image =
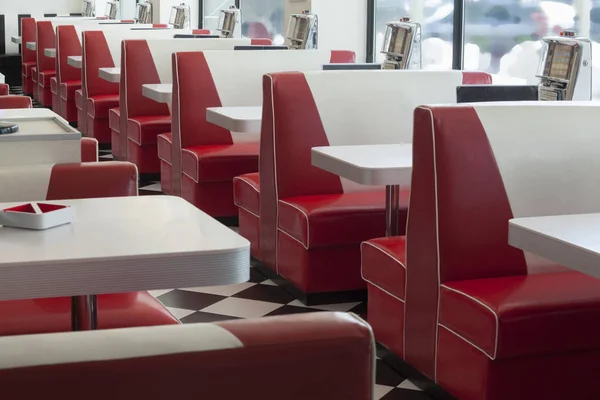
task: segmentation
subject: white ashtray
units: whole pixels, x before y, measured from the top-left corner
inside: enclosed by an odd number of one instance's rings
[[[0,211],[0,225],[7,227],[20,228],[36,230],[43,230],[73,222],[75,213],[73,207],[69,206],[48,203],[36,202],[32,202],[4,209]]]

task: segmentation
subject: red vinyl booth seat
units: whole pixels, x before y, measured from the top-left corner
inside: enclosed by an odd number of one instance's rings
[[[235,177],[233,180],[234,204],[239,208],[238,214],[239,218],[239,233],[244,237],[249,239],[251,244],[251,256],[259,260],[260,254],[260,237],[259,226],[260,204],[260,182],[258,173],[251,173]]]
[[[120,121],[120,108],[116,107],[109,110],[109,127],[111,135],[111,147],[113,155],[115,154],[119,154],[119,143]]]
[[[591,104],[560,104],[511,102],[467,105],[423,106],[414,111],[413,174],[406,243],[406,299],[404,345],[405,360],[461,400],[590,399],[600,398],[600,387],[592,384],[573,386],[570,381],[592,382],[600,359],[600,280],[573,271],[508,245],[509,222],[512,218],[597,212],[597,173],[600,141],[589,127],[597,120],[598,107]],[[394,277],[382,275],[376,282],[390,282]]]
[[[76,91],[79,91],[81,88],[81,83],[80,79],[75,81],[67,81],[60,84],[60,109],[61,109],[63,118],[70,122],[74,122],[78,120],[78,110],[76,104]]]
[[[135,166],[128,163],[104,162],[102,163],[58,164],[51,167],[46,200],[131,196],[137,195],[137,171]],[[0,302],[0,336],[56,332],[66,332],[71,330],[71,298],[50,298]],[[129,293],[104,295],[98,296],[98,321],[100,329],[175,324],[179,323],[162,305],[147,292],[133,292]],[[30,184],[39,184],[37,179]],[[7,198],[5,192],[2,198]]]
[[[0,379],[3,383],[3,392],[7,399],[59,398],[67,400],[77,400],[87,390],[86,398],[93,400],[115,398],[115,392],[121,398],[172,399],[176,398],[233,400],[244,399],[279,400],[285,392],[285,400],[374,400],[375,348],[372,333],[367,324],[352,315],[340,313],[310,313],[300,315],[269,317],[256,320],[243,320],[146,328],[133,328],[115,331],[73,332],[50,335],[4,338],[0,343],[0,351],[12,357],[4,357],[0,365]],[[271,389],[265,390],[265,374],[275,380]]]
[[[98,140],[91,138],[81,138],[81,162],[98,162]]]
[[[83,89],[75,90],[74,96],[75,106],[77,110],[77,128],[81,133],[85,135],[87,134],[86,127],[86,113],[84,109]]]
[[[52,110],[56,113],[62,116],[62,113],[60,107],[60,95],[58,86],[57,77],[55,76],[50,79],[50,90],[52,94]]]
[[[235,52],[236,65],[249,67],[239,68],[224,82],[214,78],[214,70],[224,70],[230,62],[219,52],[175,53],[173,57],[174,88],[173,93],[173,143],[171,167],[172,171],[172,182],[164,186],[172,188],[174,194],[178,194],[212,216],[221,217],[239,216],[239,211],[234,203],[233,177],[258,171],[259,137],[250,133],[243,134],[243,138],[208,122],[205,113],[197,113],[197,107],[225,107],[232,98],[232,90],[247,91],[246,105],[260,105],[260,92],[253,82],[259,81],[264,73],[275,70],[298,69],[302,70],[321,69],[323,63],[331,62],[337,52],[345,62],[354,62],[355,54],[349,51],[319,51],[304,54],[306,60],[300,60],[298,54],[280,52],[276,54],[264,52]],[[259,231],[257,224],[243,232]],[[254,218],[249,218],[248,222],[254,223]],[[258,247],[254,244],[254,256]]]
[[[109,110],[119,106],[119,95],[110,95],[99,95],[88,97],[85,103],[85,107],[87,115],[86,120],[86,125],[87,135],[96,138],[101,143],[110,143],[111,132],[107,123],[109,118]]]
[[[127,122],[127,133],[129,141],[138,145],[129,145],[127,149],[128,153],[128,160],[139,166],[141,173],[151,173],[160,169],[160,164],[156,154],[143,151],[149,146],[155,148],[157,147],[157,137],[158,135],[171,130],[171,119],[170,115],[160,116],[139,116],[129,118]]]
[[[424,97],[445,101],[456,96],[456,86],[472,78],[470,73],[416,71],[399,74],[354,74],[347,70],[334,75],[318,72],[289,72],[269,74],[263,78],[263,116],[260,157],[260,260],[307,295],[308,302],[310,295],[326,292],[364,291],[366,285],[361,276],[360,244],[364,241],[385,235],[385,192],[383,187],[359,187],[311,165],[311,149],[318,146],[410,142],[412,138],[412,120],[384,110],[379,106],[383,95],[392,104],[398,102],[397,113],[410,115],[414,107],[422,102]],[[404,187],[400,192],[399,232],[403,235],[406,218],[409,190]],[[385,94],[377,90],[370,98],[362,87],[386,87]],[[489,74],[474,73],[481,83],[491,83]],[[358,132],[347,132],[355,126],[361,131],[369,130],[358,139]],[[366,126],[364,120],[378,120],[377,124]],[[400,96],[395,88],[407,86]],[[430,91],[425,88],[433,82],[437,82]],[[347,85],[351,80],[357,85]]]
[[[172,135],[171,131],[157,136],[157,145],[158,155],[160,162],[161,184],[161,189],[164,194],[173,194],[172,187]]]
[[[25,94],[30,95],[37,91],[37,83],[34,87],[34,82],[38,83],[35,77],[36,72],[32,70],[37,66],[36,51],[28,49],[25,44],[28,42],[36,42],[36,22],[34,18],[21,18],[21,39],[22,37],[21,56],[22,87]]]
[[[0,84],[0,96],[4,96],[9,94],[9,86],[6,84]]]
[[[31,98],[27,96],[11,95],[8,95],[0,97],[0,109],[10,109],[27,108],[31,108],[33,107]]]

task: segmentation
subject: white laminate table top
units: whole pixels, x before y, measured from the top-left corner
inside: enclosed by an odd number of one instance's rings
[[[172,84],[146,84],[142,86],[142,95],[160,103],[166,103],[170,104],[171,102],[173,86]]]
[[[207,108],[206,113],[206,117],[207,121],[216,125],[224,128],[233,132],[244,133],[259,134],[261,130],[262,114],[262,109],[261,105],[256,107],[219,107]]]
[[[509,221],[509,244],[527,252],[532,253],[570,268],[600,279],[600,214],[576,214],[574,215],[564,215],[520,218],[516,218]]]
[[[44,55],[51,58],[56,58],[56,48],[48,48],[44,49]]]
[[[82,68],[82,56],[69,56],[67,60],[68,64],[76,68]]]
[[[0,300],[53,297],[108,293],[118,293],[145,290],[232,284],[248,281],[250,264],[249,242],[239,235],[179,197],[167,196],[133,197],[56,201],[50,203],[70,205],[76,209],[73,223],[41,231],[0,227]],[[0,203],[1,210],[18,203]]]
[[[312,165],[355,182],[365,185],[399,185],[406,186],[410,185],[412,169],[412,144],[385,144],[381,145],[361,145],[316,147],[312,149]]]
[[[21,36],[12,36],[11,38],[11,42],[16,44],[20,44],[22,43],[22,39]]]
[[[36,48],[36,42],[27,42],[26,44],[26,48],[30,50],[36,50],[37,46]]]
[[[99,77],[107,81],[116,83],[120,82],[121,68],[99,68]]]
[[[53,118],[57,118],[63,121],[68,124],[65,120],[56,113],[49,109],[45,108],[25,108],[21,109],[0,109],[0,120],[11,119],[9,120],[26,119]]]

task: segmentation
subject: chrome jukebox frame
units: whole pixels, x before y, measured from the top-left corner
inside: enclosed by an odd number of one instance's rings
[[[81,8],[81,13],[83,17],[94,17],[95,15],[95,0],[83,0],[82,9]]]
[[[146,0],[145,2],[136,4],[136,15],[135,19],[136,23],[147,24],[152,22],[152,4]]]
[[[236,26],[238,22],[240,14],[240,10],[236,6],[232,5],[229,9],[225,9],[221,10],[220,15],[219,22],[217,30],[221,33],[222,38],[232,38],[235,31]]]
[[[111,20],[115,20],[119,11],[120,5],[119,0],[111,0],[113,1],[108,1],[106,5],[105,14],[106,17]]]
[[[381,52],[386,55],[386,59],[382,64],[382,69],[421,69],[422,62],[421,57],[421,28],[420,24],[411,22],[409,17],[405,17],[398,21],[391,21],[387,25],[384,42]]]
[[[301,14],[294,14],[290,15],[290,21],[286,37],[290,42],[290,49],[318,49],[318,17],[316,14],[312,14],[308,11],[305,11]]]
[[[169,24],[173,26],[173,28],[178,29],[184,29],[189,26],[190,16],[190,6],[185,3],[182,3],[178,6],[172,6]]]

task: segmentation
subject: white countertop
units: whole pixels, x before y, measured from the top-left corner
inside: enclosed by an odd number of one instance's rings
[[[219,107],[207,108],[206,113],[206,117],[207,121],[216,125],[224,128],[233,132],[244,133],[258,134],[261,132],[262,112],[262,107],[258,106],[259,107]]]
[[[0,120],[11,119],[9,120],[26,119],[31,119],[48,118],[52,117],[57,118],[61,120],[68,125],[68,122],[51,110],[46,108],[25,108],[23,109],[0,109]]]
[[[54,201],[49,202],[75,206],[75,219],[72,223],[42,231],[36,231],[0,227],[0,300],[70,296],[187,287],[234,284],[248,281],[250,264],[249,242],[232,230],[221,224],[181,198],[170,196],[144,196],[101,199]],[[0,210],[15,205],[17,203],[0,203]]]
[[[22,39],[21,36],[12,36],[11,38],[11,42],[16,44],[20,44],[22,43]]]
[[[56,58],[56,49],[54,48],[47,48],[45,49],[44,50],[44,55],[51,58]]]
[[[120,82],[121,68],[99,68],[99,77],[107,81],[116,83]]]
[[[406,186],[410,185],[412,169],[412,144],[388,144],[386,145],[368,145],[336,146],[316,147],[312,149],[312,165],[342,177],[364,185],[399,185]]]
[[[172,84],[146,84],[142,86],[142,95],[160,103],[164,103],[171,104],[172,92]]]
[[[30,50],[36,50],[36,42],[27,42],[26,44],[26,48]]]
[[[539,217],[517,218],[509,221],[509,244],[515,247],[594,277],[600,278],[600,214],[578,214],[574,215],[547,216]]]
[[[82,69],[82,56],[69,56],[67,60],[68,64],[76,68]]]

